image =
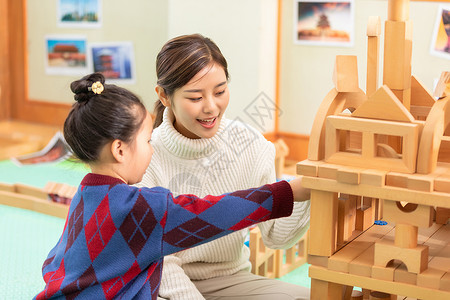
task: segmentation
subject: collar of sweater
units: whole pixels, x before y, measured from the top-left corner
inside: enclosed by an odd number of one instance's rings
[[[161,124],[157,129],[159,131],[160,139],[166,149],[174,155],[189,159],[196,159],[205,157],[210,155],[213,153],[218,151],[225,132],[226,124],[227,123],[224,116],[222,118],[217,132],[212,138],[191,139],[186,137],[181,134],[174,128],[173,123],[174,123],[173,116],[168,108],[166,108],[163,115],[163,120]]]

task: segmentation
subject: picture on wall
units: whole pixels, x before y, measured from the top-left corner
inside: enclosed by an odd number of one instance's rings
[[[120,81],[120,83],[135,83],[135,72],[134,55],[133,44],[130,42],[118,42],[116,43],[94,43],[90,44],[90,51],[92,67],[93,71],[102,73],[109,82],[114,81]]]
[[[101,27],[101,0],[58,0],[58,25],[61,27]]]
[[[45,62],[46,66],[46,73],[52,75],[67,75],[71,76],[76,75],[76,76],[85,74],[88,72],[88,68],[86,50],[86,37],[74,36],[67,35],[67,36],[45,36],[46,52],[46,58]]]
[[[431,47],[431,54],[444,58],[450,59],[450,6],[443,6],[441,5],[438,10],[434,31]]]
[[[336,46],[344,46],[348,47],[353,46],[354,16],[354,5],[353,0],[342,1],[324,0],[296,0],[294,3],[294,43],[301,45]]]

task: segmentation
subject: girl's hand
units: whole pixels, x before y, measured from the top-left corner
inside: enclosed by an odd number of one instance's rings
[[[289,181],[289,183],[292,189],[294,198],[294,202],[300,202],[305,201],[310,199],[310,189],[302,187],[301,183],[303,177],[301,176]]]

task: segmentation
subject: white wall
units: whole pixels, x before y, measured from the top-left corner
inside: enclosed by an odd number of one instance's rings
[[[365,91],[366,79],[367,46],[366,27],[369,16],[380,16],[382,21],[382,38],[384,38],[384,22],[387,18],[387,0],[355,0],[355,40],[354,47],[347,48],[343,47],[326,47],[295,45],[293,39],[294,0],[283,0],[281,87],[281,93],[280,106],[284,113],[280,118],[280,131],[292,132],[309,135],[313,121],[320,103],[333,86],[332,77],[335,55],[356,55],[358,60],[358,68],[360,88]],[[413,39],[412,72],[429,90],[433,90],[433,81],[440,76],[441,72],[450,70],[450,61],[430,55],[430,46],[439,3],[435,2],[426,2],[410,1],[410,18],[413,23]],[[382,56],[380,62],[380,79],[382,74]],[[383,49],[383,41],[380,48]]]
[[[86,36],[89,43],[102,42],[133,41],[134,45],[136,66],[136,84],[120,84],[141,96],[150,110],[156,98],[154,88],[156,83],[155,64],[156,55],[168,39],[182,34],[201,33],[216,42],[229,63],[231,100],[226,117],[240,119],[254,126],[264,132],[273,131],[274,123],[274,112],[265,119],[263,125],[260,120],[255,121],[243,111],[263,92],[271,102],[275,99],[275,82],[277,11],[277,0],[135,0],[126,2],[119,0],[103,0],[103,23],[101,28],[93,29],[77,29],[59,28],[56,21],[57,1],[28,0],[28,22],[29,70],[30,77],[29,88],[30,98],[48,101],[72,103],[74,98],[69,89],[69,84],[80,76],[53,76],[45,74],[45,48],[44,39],[45,35],[75,34]]]
[[[258,119],[251,119],[244,111],[263,91],[272,102],[275,98],[275,85],[277,1],[273,0],[169,0],[169,23],[168,28],[169,38],[184,34],[199,33],[212,39],[218,46],[227,60],[230,77],[230,102],[227,112],[227,117],[233,119],[238,118],[265,132],[273,130],[274,124],[273,120],[274,114],[264,120],[264,124]],[[251,111],[251,107],[247,111]]]
[[[154,89],[156,82],[155,62],[156,56],[163,44],[167,39],[167,23],[168,5],[167,0],[135,0],[126,2],[119,0],[103,0],[103,18],[102,27],[86,29],[62,28],[57,26],[57,0],[27,0],[28,36],[29,90],[29,98],[54,102],[73,103],[73,95],[70,91],[69,86],[72,81],[81,78],[78,76],[46,75],[45,70],[45,58],[46,52],[44,39],[46,35],[85,35],[88,43],[132,41],[134,45],[134,53],[136,65],[136,84],[120,84],[139,95],[149,109],[153,107],[153,103],[156,99]]]

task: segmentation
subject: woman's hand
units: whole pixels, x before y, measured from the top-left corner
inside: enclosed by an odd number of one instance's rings
[[[293,192],[294,202],[300,202],[305,201],[310,199],[310,189],[306,188],[304,188],[301,184],[303,176],[301,176],[289,181],[289,183],[291,187]]]

